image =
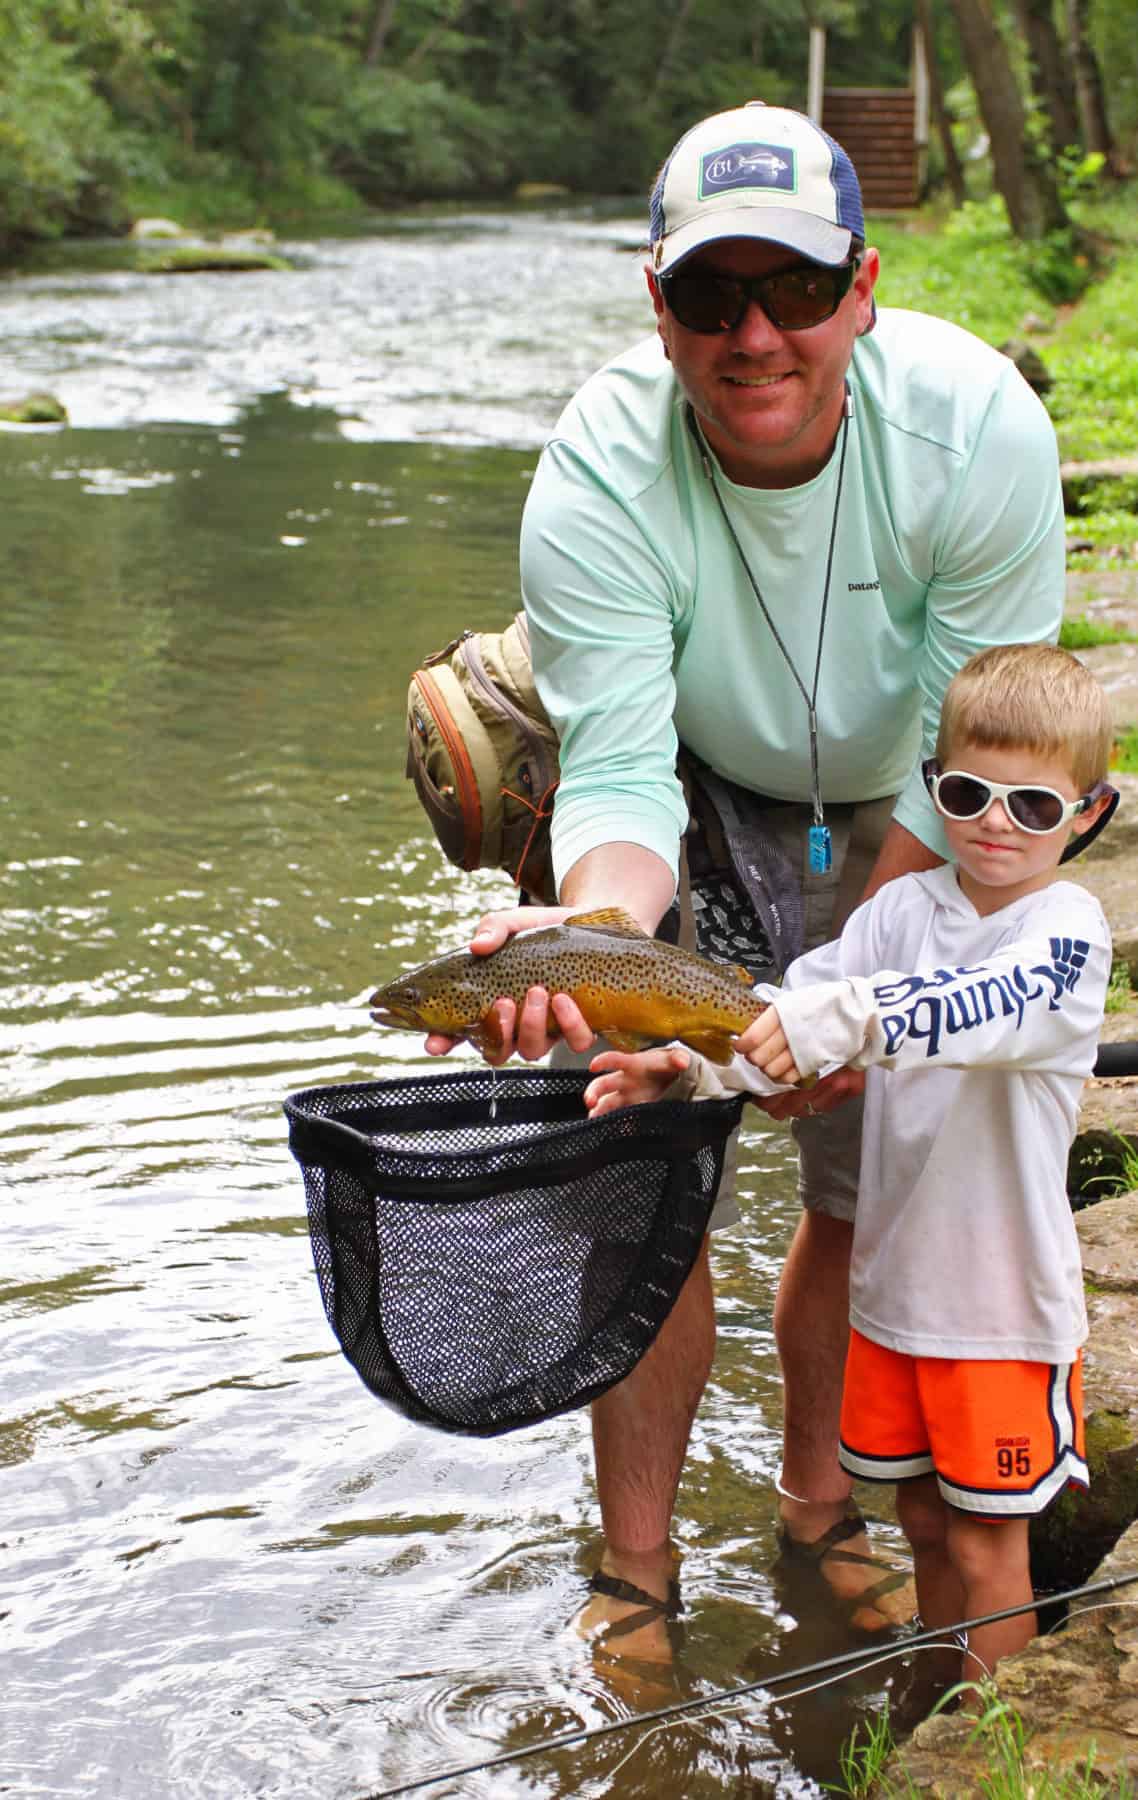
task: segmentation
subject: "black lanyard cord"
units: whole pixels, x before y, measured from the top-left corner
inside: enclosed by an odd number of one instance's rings
[[[846,385],[836,491],[829,540],[812,689],[808,692],[767,605],[727,510],[714,473],[714,465],[691,403],[686,408],[688,422],[698,448],[704,473],[710,484],[721,514],[765,621],[807,706],[811,767],[811,785],[814,825],[820,829],[823,825],[823,812],[821,796],[816,706],[832,572],[852,408],[852,397],[847,380]]]

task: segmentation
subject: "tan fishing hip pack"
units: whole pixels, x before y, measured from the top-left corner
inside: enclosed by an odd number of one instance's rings
[[[505,631],[463,632],[414,671],[407,696],[407,769],[445,857],[462,869],[491,868],[507,873],[531,903],[556,905],[550,838],[553,803],[560,776],[558,739],[535,688],[526,615],[520,611]],[[760,980],[779,974],[802,949],[804,921],[801,872],[755,811],[771,804],[722,780],[681,745],[676,766],[692,815],[681,849],[680,902],[674,924],[663,923],[660,933],[717,960],[743,963]]]
[[[503,632],[465,632],[425,661],[410,680],[407,705],[407,776],[412,780],[446,858],[459,867],[502,869],[534,903],[556,903],[550,852],[550,821],[559,775],[558,740],[537,693],[531,666],[527,620],[521,611]]]

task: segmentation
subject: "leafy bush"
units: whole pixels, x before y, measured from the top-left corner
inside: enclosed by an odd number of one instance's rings
[[[1136,996],[1128,963],[1122,959],[1114,959],[1106,995],[1104,1010],[1109,1013],[1128,1012]],[[1128,1192],[1138,1190],[1138,1161],[1133,1146],[1125,1139],[1127,1161],[1134,1163],[1128,1186],[1123,1190]]]
[[[0,250],[31,238],[57,236],[65,230],[108,228],[120,221],[121,210],[114,199],[129,160],[125,138],[120,141],[108,106],[94,93],[71,48],[45,41],[29,8],[15,0],[0,0],[0,42],[4,47],[4,73],[0,88]]]
[[[502,191],[512,179],[510,147],[513,129],[508,118],[434,81],[416,81],[394,71],[362,71],[349,86],[337,118],[337,146],[332,154],[333,167],[370,201],[398,205],[413,197],[446,197]]]
[[[1065,619],[1060,628],[1058,641],[1061,647],[1074,652],[1104,645],[1133,641],[1133,633],[1093,620],[1085,615]]]
[[[946,239],[966,244],[972,249],[980,249],[988,245],[1011,242],[1012,235],[1004,203],[998,194],[993,193],[982,200],[970,199],[950,214],[944,225],[944,235]]]
[[[1093,258],[1074,227],[1066,227],[1049,233],[1039,241],[1022,243],[1020,251],[1029,280],[1047,300],[1056,305],[1073,302],[1084,292],[1094,275]]]
[[[1124,773],[1138,773],[1138,729],[1132,728],[1125,732],[1116,740],[1110,763],[1111,768]]]

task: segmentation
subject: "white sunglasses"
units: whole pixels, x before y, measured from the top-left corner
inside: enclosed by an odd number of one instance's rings
[[[996,783],[962,771],[941,771],[934,758],[923,764],[922,773],[937,809],[944,816],[958,820],[969,820],[983,816],[998,798],[1009,817],[1018,828],[1035,835],[1048,835],[1058,830],[1071,819],[1085,812],[1104,794],[1112,791],[1104,781],[1099,781],[1089,793],[1070,802],[1054,789],[1040,785]]]

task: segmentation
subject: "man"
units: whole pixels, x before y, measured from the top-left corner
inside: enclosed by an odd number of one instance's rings
[[[673,904],[688,808],[675,771],[678,741],[728,784],[793,860],[804,898],[807,946],[833,936],[856,902],[899,874],[941,862],[944,838],[920,777],[948,678],[987,643],[1055,637],[1063,609],[1064,529],[1055,437],[1042,406],[1007,359],[958,328],[918,314],[875,310],[878,252],[866,246],[858,179],[846,154],[802,114],[754,103],[701,121],[676,144],[654,187],[648,279],[658,334],[599,371],[570,403],[545,449],[527,502],[520,551],[538,688],[561,739],[562,776],[552,829],[561,909],[519,909],[483,919],[473,947],[491,952],[513,931],[597,906],[621,905],[652,932]],[[835,1590],[871,1605],[879,1584],[836,1452],[860,1126],[860,1076],[840,1071],[809,1093],[769,1101],[772,1117],[794,1119],[805,1211],[783,1272],[775,1320],[785,1385],[785,1441],[779,1498],[786,1539],[816,1561]],[[663,1615],[670,1601],[668,1529],[692,1420],[712,1363],[715,1318],[706,1246],[656,1344],[626,1382],[593,1405],[594,1446],[607,1553],[595,1584],[615,1628]],[[532,1060],[547,1052],[545,993],[534,989],[518,1017],[500,1002],[507,1047]],[[551,1000],[566,1044],[583,1053],[593,1038],[570,999]],[[738,1215],[721,1195],[711,1229]]]

